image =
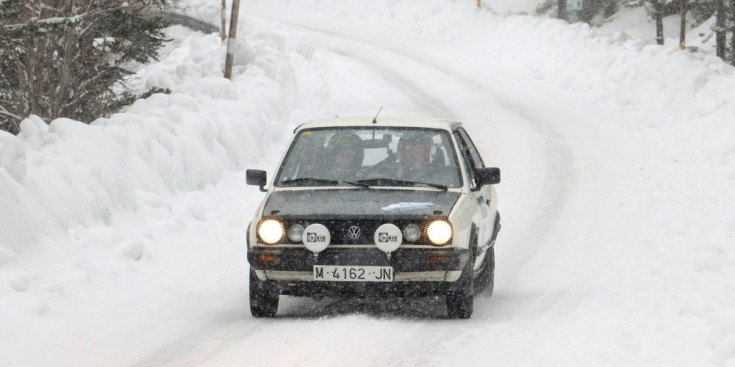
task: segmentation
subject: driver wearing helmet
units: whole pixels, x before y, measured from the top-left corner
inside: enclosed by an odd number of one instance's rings
[[[330,156],[334,164],[333,169],[329,169],[329,175],[336,179],[351,179],[355,172],[361,168],[363,163],[364,155],[362,140],[354,133],[348,133],[344,134],[336,134],[330,141]]]

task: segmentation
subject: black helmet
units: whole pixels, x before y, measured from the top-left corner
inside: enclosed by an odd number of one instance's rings
[[[399,151],[409,143],[419,143],[430,148],[433,143],[431,136],[421,131],[407,131],[402,134],[398,143],[398,147]]]
[[[337,133],[330,139],[329,146],[329,150],[332,157],[336,157],[341,149],[350,149],[356,152],[355,156],[349,165],[352,167],[361,167],[364,159],[364,152],[362,139],[354,133],[350,132],[348,133]]]

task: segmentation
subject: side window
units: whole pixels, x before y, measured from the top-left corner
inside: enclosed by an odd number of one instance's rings
[[[469,150],[471,156],[474,163],[474,168],[485,168],[484,163],[479,153],[471,139],[467,133],[463,128],[459,128],[458,130]]]
[[[472,190],[475,190],[477,187],[477,181],[475,175],[474,169],[475,169],[470,152],[470,150],[463,138],[459,132],[455,131],[454,135],[458,143],[462,158],[465,162],[465,166],[467,170],[469,178],[469,185]]]

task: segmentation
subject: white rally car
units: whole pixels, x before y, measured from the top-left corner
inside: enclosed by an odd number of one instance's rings
[[[247,184],[258,186],[267,193],[248,229],[248,260],[250,264],[250,307],[253,317],[271,317],[277,314],[279,295],[323,297],[445,296],[448,318],[469,318],[473,311],[473,296],[482,289],[492,294],[495,262],[494,243],[501,225],[494,185],[500,182],[499,168],[488,168],[460,122],[419,118],[336,118],[306,123],[296,128],[294,139],[285,155],[269,188],[265,170],[246,170]]]

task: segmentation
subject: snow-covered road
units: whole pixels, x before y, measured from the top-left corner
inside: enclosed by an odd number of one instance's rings
[[[175,41],[159,63],[144,70],[143,81],[175,90],[171,97],[152,97],[121,115],[94,125],[133,159],[111,167],[137,170],[140,177],[113,186],[110,207],[103,214],[58,221],[63,229],[16,237],[35,244],[26,248],[0,247],[0,305],[13,319],[0,320],[0,366],[275,366],[575,365],[735,366],[735,320],[730,313],[735,302],[735,254],[732,249],[735,195],[735,127],[728,121],[735,111],[732,69],[718,61],[600,33],[582,26],[522,16],[501,16],[454,1],[261,0],[248,2],[233,83],[218,79],[222,48],[217,38],[174,29]],[[472,320],[446,320],[442,299],[391,300],[315,300],[284,297],[276,319],[252,319],[248,312],[244,229],[263,193],[244,185],[243,168],[274,169],[296,123],[330,115],[374,115],[384,105],[383,115],[428,115],[463,120],[488,165],[501,167],[504,179],[497,189],[504,224],[496,245],[497,263],[495,295],[476,298]],[[49,163],[76,151],[55,148],[45,137],[65,132],[61,123],[50,132],[31,132],[27,123],[21,141],[29,166],[27,176],[2,159],[3,167],[31,193],[39,171],[48,172],[50,187],[59,187]],[[190,13],[215,20],[218,8],[202,1],[188,0]],[[89,174],[104,184],[109,171],[87,162],[75,182]],[[136,114],[159,120],[164,127],[133,129]],[[159,185],[142,160],[166,181]]]

